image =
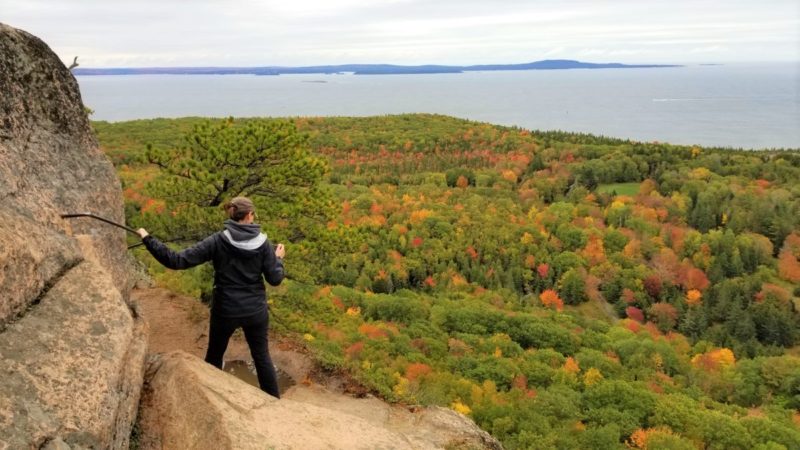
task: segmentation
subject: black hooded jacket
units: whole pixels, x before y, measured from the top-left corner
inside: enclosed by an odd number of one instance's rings
[[[260,226],[255,224],[242,224],[229,220],[225,224],[225,230],[215,233],[197,244],[180,252],[175,252],[152,236],[145,237],[143,242],[155,259],[168,268],[177,270],[190,268],[211,260],[215,271],[212,314],[228,318],[245,317],[263,312],[266,307],[266,291],[263,279],[275,286],[279,285],[284,277],[284,269],[282,260],[276,257],[274,249],[266,236],[260,232]]]

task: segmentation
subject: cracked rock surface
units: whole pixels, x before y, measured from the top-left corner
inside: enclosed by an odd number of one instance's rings
[[[69,222],[60,218],[60,214],[72,212],[92,212],[119,222],[124,222],[121,188],[112,165],[99,149],[84,108],[76,80],[45,43],[30,34],[0,23],[0,203],[0,345],[0,449],[54,448],[63,449],[96,448],[126,448],[137,409],[143,376],[146,339],[145,323],[129,304],[128,270],[124,231],[85,219]]]

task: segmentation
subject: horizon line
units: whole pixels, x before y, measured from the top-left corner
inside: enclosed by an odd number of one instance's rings
[[[326,63],[294,65],[268,64],[228,65],[195,65],[191,64],[173,65],[122,66],[99,66],[91,67],[79,65],[82,69],[172,69],[195,68],[228,68],[245,69],[264,68],[287,69],[341,66],[379,66],[402,67],[438,67],[461,68],[481,66],[516,66],[547,62],[574,63],[598,65],[651,66],[673,66],[719,64],[727,64],[715,62],[683,63],[628,62],[610,61],[598,62],[564,58],[556,59],[545,59],[520,62],[454,64],[448,63],[426,63],[410,64],[379,62]]]

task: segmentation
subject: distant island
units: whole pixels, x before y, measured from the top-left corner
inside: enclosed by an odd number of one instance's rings
[[[156,74],[194,75],[224,75],[241,74],[264,75],[299,74],[336,74],[351,73],[359,75],[422,74],[458,73],[476,71],[556,70],[573,69],[618,69],[682,67],[678,65],[630,64],[612,63],[590,63],[573,60],[544,60],[519,64],[499,64],[460,66],[438,65],[425,65],[409,66],[385,64],[359,64],[327,65],[296,67],[269,66],[259,67],[153,67],[131,68],[77,68],[72,71],[76,75],[133,75]]]

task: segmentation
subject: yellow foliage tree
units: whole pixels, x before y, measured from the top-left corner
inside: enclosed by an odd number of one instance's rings
[[[452,409],[457,412],[464,415],[468,415],[471,413],[471,409],[466,405],[459,400],[456,400],[450,405],[451,409]]]
[[[602,380],[604,378],[601,372],[597,368],[591,367],[585,373],[583,377],[583,381],[586,386],[591,386]]]
[[[703,167],[699,167],[694,169],[690,172],[690,177],[694,179],[706,179],[710,178],[711,174],[711,171],[707,168]]]
[[[432,215],[432,211],[427,209],[421,209],[412,212],[409,221],[413,224],[417,225],[421,223],[426,219]]]
[[[502,172],[502,178],[508,181],[515,183],[517,182],[517,174],[512,170],[506,170]]]
[[[727,348],[719,348],[700,354],[695,355],[691,360],[692,364],[697,367],[710,371],[714,371],[733,366],[736,361],[733,352]]]

